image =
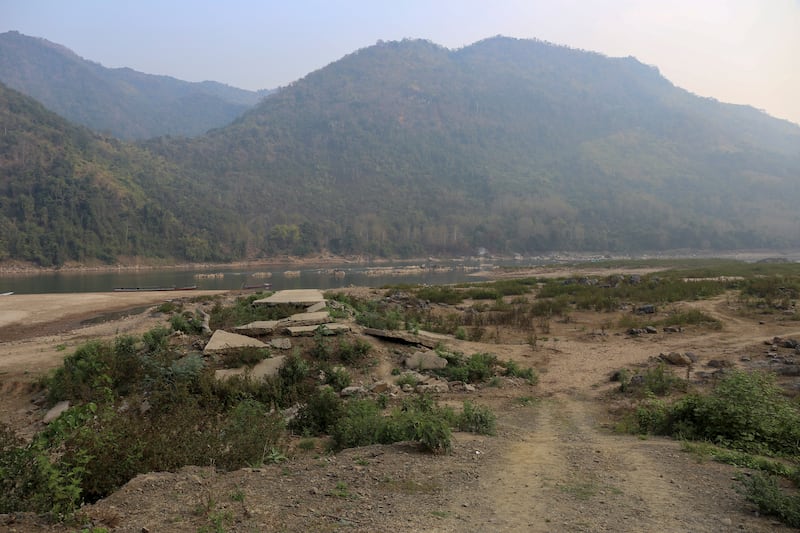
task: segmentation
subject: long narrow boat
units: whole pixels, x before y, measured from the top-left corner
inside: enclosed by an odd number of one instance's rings
[[[8,292],[6,292],[0,293],[0,296],[9,296],[14,294],[13,290]]]
[[[128,288],[124,287],[120,288],[114,288],[113,291],[116,292],[142,292],[149,291],[147,292],[156,291],[182,291],[195,290],[198,288],[195,284],[194,286],[178,287],[142,287]]]
[[[260,284],[254,284],[248,285],[246,284],[242,286],[242,290],[264,289],[271,289],[273,284],[269,283],[262,283]]]

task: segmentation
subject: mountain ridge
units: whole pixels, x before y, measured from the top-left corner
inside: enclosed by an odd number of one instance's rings
[[[800,224],[795,208],[800,199],[800,127],[750,108],[698,97],[672,84],[655,69],[632,58],[613,58],[538,41],[494,37],[454,51],[423,40],[384,42],[354,52],[280,89],[229,123],[194,139],[161,137],[140,142],[138,148],[159,162],[155,173],[187,186],[182,202],[159,204],[180,221],[193,240],[175,247],[174,256],[197,260],[258,258],[321,252],[399,257],[427,254],[464,255],[483,247],[494,253],[535,253],[558,250],[612,252],[689,248],[708,250],[800,246]]]
[[[73,121],[102,132],[108,132],[120,138],[129,140],[168,135],[194,136],[228,123],[258,102],[268,91],[247,91],[216,82],[186,82],[170,76],[145,74],[126,67],[108,68],[96,62],[85,59],[66,47],[37,37],[30,37],[17,32],[0,33],[0,80],[8,86],[35,98],[52,110]]]

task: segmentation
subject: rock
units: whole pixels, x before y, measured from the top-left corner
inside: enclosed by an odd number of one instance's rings
[[[204,354],[211,354],[221,352],[232,349],[247,347],[265,348],[267,345],[259,340],[243,335],[232,333],[222,330],[216,330],[203,350]]]
[[[292,344],[290,338],[275,338],[270,341],[270,347],[277,349],[284,350],[288,350],[292,348]]]
[[[798,341],[790,338],[791,339],[786,339],[780,344],[785,348],[796,349],[798,346]]]
[[[436,381],[430,381],[416,386],[415,391],[420,394],[429,393],[442,393],[449,392],[450,388],[447,382],[435,380]]]
[[[656,328],[652,326],[646,326],[644,329],[647,334],[655,334],[658,332]]]
[[[677,333],[682,332],[682,328],[679,326],[665,326],[663,329],[664,332],[669,333]]]
[[[637,336],[642,335],[646,333],[646,330],[642,328],[630,328],[627,332],[628,335]]]
[[[378,394],[387,392],[392,390],[395,386],[385,381],[379,381],[375,383],[370,387],[370,392]]]
[[[731,367],[732,365],[729,361],[723,360],[713,359],[708,361],[707,366],[711,367],[712,368],[722,368]]]
[[[751,357],[747,355],[745,355],[740,358],[740,361],[745,362],[749,362],[751,361]]]
[[[348,397],[361,396],[365,395],[367,391],[363,386],[350,386],[343,388],[340,392],[340,396],[344,397]]]
[[[688,366],[693,363],[690,358],[684,354],[677,352],[671,352],[667,354],[660,354],[659,357],[663,360],[673,365],[680,366]]]
[[[694,352],[688,351],[686,352],[685,353],[686,357],[688,357],[691,361],[693,363],[697,363],[699,358],[698,357]]]
[[[404,361],[406,368],[421,370],[429,370],[446,368],[447,360],[441,357],[434,351],[419,351],[407,357]]]
[[[401,389],[403,392],[410,393],[414,391],[414,389],[412,385],[408,383],[404,383]]]
[[[43,419],[43,424],[48,424],[55,420],[65,411],[70,407],[70,402],[66,400],[59,402],[48,411],[45,415]]]
[[[653,304],[650,304],[646,305],[640,306],[636,308],[636,313],[639,314],[653,314],[656,312],[656,308]]]

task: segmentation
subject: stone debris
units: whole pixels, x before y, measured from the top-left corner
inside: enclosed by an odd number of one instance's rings
[[[442,340],[426,336],[423,334],[415,334],[411,332],[395,330],[386,330],[371,328],[363,328],[363,334],[390,341],[401,342],[406,344],[419,345],[429,348],[433,348]]]

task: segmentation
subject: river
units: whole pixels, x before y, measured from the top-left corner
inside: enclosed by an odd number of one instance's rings
[[[305,266],[301,267],[283,266],[265,266],[205,269],[125,270],[102,272],[51,272],[0,277],[0,293],[11,292],[18,294],[92,292],[107,292],[119,288],[186,287],[191,286],[206,290],[230,290],[267,283],[271,284],[271,290],[314,288],[325,290],[345,287],[350,285],[378,287],[401,284],[444,284],[483,280],[487,278],[475,274],[493,265],[476,262],[435,263],[431,265],[403,263],[386,266],[344,265]]]

